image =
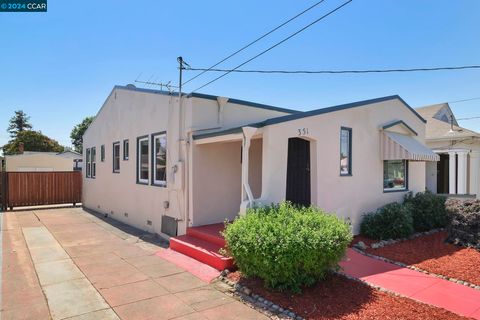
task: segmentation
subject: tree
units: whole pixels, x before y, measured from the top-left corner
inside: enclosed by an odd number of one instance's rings
[[[64,151],[64,147],[60,145],[57,141],[48,137],[44,135],[39,131],[27,130],[23,130],[18,132],[15,138],[11,140],[5,145],[2,147],[4,155],[8,155],[17,154],[21,153],[21,144],[23,144],[24,151],[56,152],[60,152]]]
[[[15,138],[19,132],[32,129],[32,125],[29,122],[30,117],[25,114],[22,110],[17,110],[16,112],[15,110],[15,115],[10,119],[9,123],[10,123],[7,130],[10,134],[10,138]]]
[[[80,124],[75,125],[70,135],[71,140],[74,147],[75,151],[82,153],[83,149],[83,136],[85,132],[94,119],[94,118],[95,117],[91,116],[90,117],[86,117]]]

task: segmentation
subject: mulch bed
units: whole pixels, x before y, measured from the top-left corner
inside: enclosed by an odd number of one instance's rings
[[[444,231],[397,243],[376,249],[368,248],[366,252],[417,267],[430,272],[454,278],[475,284],[480,286],[480,252],[474,249],[461,247],[451,244],[445,242],[448,233]],[[364,241],[368,246],[368,243]]]
[[[261,279],[244,279],[238,271],[228,275],[230,280],[237,281],[251,289],[255,293],[283,307],[291,310],[306,319],[346,319],[350,320],[355,319],[420,319],[424,320],[435,319],[467,319],[449,311],[420,303],[410,299],[395,296],[372,288],[364,284],[336,275],[331,275],[311,288],[305,288],[301,294],[295,294],[272,291],[264,288]]]

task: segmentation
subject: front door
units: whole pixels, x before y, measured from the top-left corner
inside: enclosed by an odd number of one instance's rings
[[[311,202],[311,186],[310,163],[310,142],[300,138],[290,138],[288,142],[287,179],[286,186],[286,200],[290,201],[294,204],[306,206],[310,206]]]
[[[437,162],[437,193],[442,194],[448,194],[449,192],[449,155],[447,154],[440,154],[440,161]]]

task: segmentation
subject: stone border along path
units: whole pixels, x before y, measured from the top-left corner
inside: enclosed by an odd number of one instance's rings
[[[123,226],[117,226],[79,208],[21,212],[7,212],[4,217],[4,229],[2,243],[4,264],[2,289],[5,300],[1,305],[2,320],[34,319],[105,320],[131,319],[222,320],[246,319],[253,320],[268,320],[267,315],[242,302],[218,281],[210,284],[187,272],[182,268],[154,254],[162,247],[142,241],[143,235],[139,235]]]

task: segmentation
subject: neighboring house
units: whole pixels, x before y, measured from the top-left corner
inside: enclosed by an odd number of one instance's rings
[[[424,145],[425,120],[397,95],[311,111],[301,112],[234,99],[194,93],[183,96],[180,108],[178,96],[165,92],[138,88],[128,85],[114,88],[83,137],[85,162],[82,204],[86,207],[147,231],[170,235],[185,235],[187,227],[223,222],[245,212],[248,207],[279,202],[285,199],[304,205],[312,204],[350,220],[357,234],[362,215],[389,202],[401,200],[407,191],[425,191],[425,161],[438,161],[438,156]]]
[[[5,155],[5,171],[10,172],[41,171],[39,172],[60,171],[73,171],[72,163],[71,159],[59,156],[54,152],[29,152],[27,151],[22,154],[14,155]]]
[[[76,152],[72,150],[66,150],[66,151],[59,153],[56,155],[63,157],[71,159],[73,164],[73,170],[76,171],[81,171],[83,167],[83,157],[81,153]]]
[[[428,147],[440,156],[440,161],[437,163],[428,163],[426,173],[426,185],[429,190],[435,193],[446,194],[478,195],[480,186],[479,172],[480,168],[480,134],[471,130],[460,127],[452,111],[447,103],[423,107],[415,110],[427,120],[425,141]]]

